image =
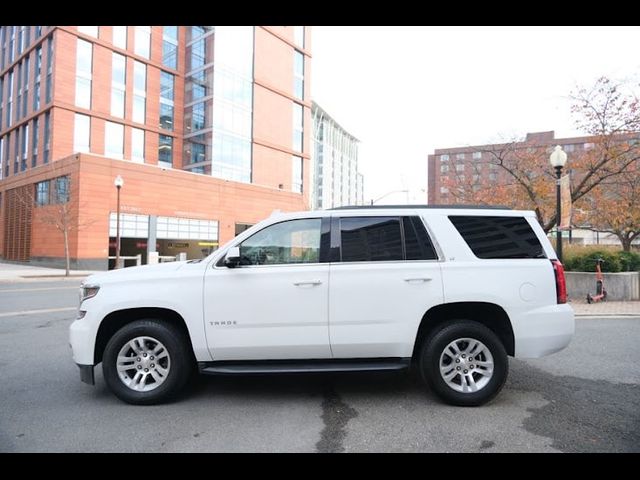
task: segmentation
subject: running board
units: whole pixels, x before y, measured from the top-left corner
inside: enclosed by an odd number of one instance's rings
[[[408,368],[411,362],[411,358],[390,358],[386,359],[352,359],[330,360],[268,361],[232,361],[202,362],[198,364],[200,373],[214,375],[243,374],[266,374],[289,373],[311,373],[334,372],[367,371],[379,371],[400,370]]]

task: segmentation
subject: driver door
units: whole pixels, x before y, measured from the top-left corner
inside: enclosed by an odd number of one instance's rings
[[[305,218],[284,221],[269,225],[235,246],[240,248],[241,262],[233,269],[220,262],[208,269],[205,276],[204,297],[205,328],[209,348],[214,360],[320,359],[331,358],[328,319],[329,263],[323,262],[327,255],[321,251],[322,237],[328,239],[329,218]]]

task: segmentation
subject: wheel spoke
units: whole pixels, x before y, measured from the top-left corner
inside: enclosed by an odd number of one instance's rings
[[[465,350],[465,353],[469,355],[477,355],[479,352],[475,350],[478,349],[481,344],[479,341],[471,341]]]
[[[472,374],[467,374],[469,375],[465,375],[468,384],[469,390],[469,391],[474,392],[478,390],[478,387]]]
[[[135,338],[128,343],[129,347],[138,355],[142,353],[142,350],[138,343],[138,338]]]

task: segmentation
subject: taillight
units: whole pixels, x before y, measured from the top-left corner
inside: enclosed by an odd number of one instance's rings
[[[558,304],[563,304],[567,302],[567,295],[566,282],[565,277],[564,268],[562,264],[559,260],[551,260],[554,270],[556,283],[557,301]]]

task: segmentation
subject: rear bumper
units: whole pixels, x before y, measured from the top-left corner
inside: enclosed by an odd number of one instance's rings
[[[515,358],[537,358],[555,353],[568,346],[574,334],[575,328],[574,312],[571,306],[567,304],[549,306],[529,311],[521,315],[514,326],[515,342]]]

